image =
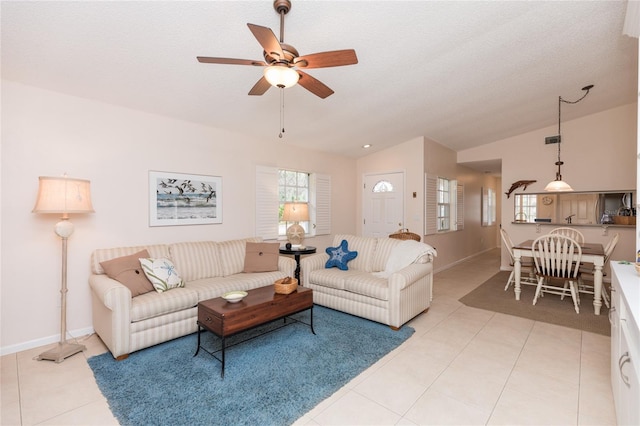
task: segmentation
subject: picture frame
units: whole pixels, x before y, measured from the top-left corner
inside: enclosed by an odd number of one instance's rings
[[[166,226],[189,225],[218,224],[222,223],[223,206],[222,201],[222,178],[217,176],[177,173],[157,171],[149,171],[149,226]]]

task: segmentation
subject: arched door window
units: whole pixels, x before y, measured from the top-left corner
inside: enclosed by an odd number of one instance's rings
[[[384,180],[380,180],[382,181],[377,182],[372,189],[372,192],[376,193],[387,192],[393,192],[394,190],[393,185],[391,182]]]

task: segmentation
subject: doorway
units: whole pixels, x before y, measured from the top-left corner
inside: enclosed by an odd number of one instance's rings
[[[385,237],[403,228],[404,222],[404,172],[393,172],[395,173],[371,174],[364,175],[363,199],[363,236],[376,237]]]

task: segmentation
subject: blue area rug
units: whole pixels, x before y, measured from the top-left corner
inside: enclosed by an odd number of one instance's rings
[[[289,425],[411,336],[414,330],[406,325],[396,332],[384,325],[315,305],[313,311],[315,336],[308,325],[296,323],[231,347],[232,339],[242,340],[281,325],[282,320],[227,339],[225,378],[220,378],[220,363],[208,353],[202,350],[193,358],[197,345],[197,333],[133,353],[124,361],[115,361],[109,352],[88,359],[100,389],[108,401],[111,410],[120,423],[126,425]],[[221,341],[210,332],[202,332],[202,346],[210,350],[218,349]],[[295,316],[302,321],[309,323],[309,312],[303,312]]]

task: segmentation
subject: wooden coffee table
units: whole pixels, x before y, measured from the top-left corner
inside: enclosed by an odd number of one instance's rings
[[[226,338],[233,335],[279,319],[284,319],[283,325],[268,331],[267,333],[278,329],[295,322],[303,322],[292,318],[287,322],[289,316],[309,309],[311,319],[309,325],[313,334],[316,335],[313,326],[313,298],[311,289],[298,286],[296,291],[287,295],[275,293],[274,285],[249,290],[247,295],[241,302],[231,303],[220,297],[203,301],[198,304],[198,339],[195,357],[201,348],[221,362],[221,377],[224,377]],[[200,337],[203,330],[208,330],[221,338],[222,345],[220,350],[211,352],[202,346]],[[221,352],[221,359],[216,356],[217,352]]]

